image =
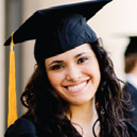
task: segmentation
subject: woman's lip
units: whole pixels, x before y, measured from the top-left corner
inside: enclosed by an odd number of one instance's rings
[[[89,79],[85,79],[87,80],[84,80],[80,82],[74,84],[70,84],[63,87],[71,87],[76,86],[82,83],[89,81]]]
[[[80,82],[80,83],[67,86],[64,87],[69,91],[73,93],[78,92],[84,89],[86,86],[89,80],[87,80]]]

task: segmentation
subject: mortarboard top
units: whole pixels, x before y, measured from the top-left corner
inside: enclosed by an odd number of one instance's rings
[[[44,59],[64,52],[68,50],[72,49],[82,44],[87,42],[87,43],[96,41],[97,37],[94,31],[87,25],[86,21],[90,19],[92,17],[106,4],[112,0],[93,0],[91,1],[81,2],[77,3],[59,6],[37,11],[22,24],[17,31],[16,30],[13,36],[13,40],[15,44],[29,40],[36,39],[34,53],[35,58],[37,62],[38,62]],[[5,43],[4,46],[10,45],[11,40],[11,36]],[[73,14],[79,14],[72,17],[67,18],[67,16],[69,16]],[[89,39],[88,37],[90,37],[90,41]],[[64,25],[61,24],[63,23]]]
[[[128,56],[126,55],[137,53],[137,36],[129,36],[130,42],[129,40],[129,44],[128,44],[126,49],[125,52],[125,56]]]

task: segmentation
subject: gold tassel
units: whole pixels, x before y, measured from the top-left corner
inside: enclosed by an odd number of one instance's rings
[[[16,88],[15,73],[15,58],[14,49],[13,34],[15,33],[12,33],[10,47],[11,48],[10,51],[10,57],[9,72],[9,91],[8,95],[9,93],[8,100],[8,128],[11,124],[15,123],[14,122],[17,118],[17,113],[16,98]]]

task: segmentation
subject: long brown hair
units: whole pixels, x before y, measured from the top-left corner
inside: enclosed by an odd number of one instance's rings
[[[28,108],[28,109],[27,113],[23,116],[28,117],[28,116],[32,117],[34,123],[35,123],[39,136],[53,136],[51,137],[58,136],[65,137],[70,136],[72,137],[78,134],[74,128],[71,123],[67,118],[65,114],[66,111],[69,111],[68,103],[62,99],[52,87],[47,77],[45,69],[44,60],[43,61],[37,64],[35,70],[26,86],[25,90],[22,94],[21,99],[22,104],[26,107]],[[125,120],[123,114],[123,104],[125,103],[123,99],[123,92],[120,85],[121,80],[118,79],[115,74],[112,62],[107,53],[101,45],[100,41],[98,40],[94,43],[90,43],[91,47],[95,53],[97,58],[99,62],[101,74],[101,80],[100,84],[96,93],[96,98],[97,110],[99,117],[100,124],[101,126],[100,137],[125,137],[128,135],[127,130],[127,128],[124,121]]]

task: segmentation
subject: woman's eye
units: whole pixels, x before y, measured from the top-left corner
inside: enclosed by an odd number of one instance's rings
[[[53,70],[58,70],[64,67],[62,66],[64,65],[55,65],[50,68]]]
[[[88,58],[82,58],[78,59],[77,63],[80,64],[78,63],[82,63],[88,60]]]

